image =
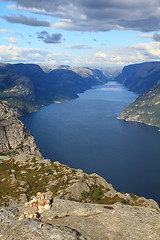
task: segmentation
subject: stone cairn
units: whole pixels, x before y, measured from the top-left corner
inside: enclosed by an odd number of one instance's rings
[[[47,197],[43,194],[44,193],[38,192],[36,197],[33,198],[33,199],[26,203],[25,204],[26,207],[29,207],[33,209],[33,211],[24,211],[24,212],[19,218],[19,220],[22,220],[24,218],[31,218],[41,220],[43,216],[40,214],[47,210],[51,208],[52,204],[51,206],[51,200],[47,199],[49,198]]]

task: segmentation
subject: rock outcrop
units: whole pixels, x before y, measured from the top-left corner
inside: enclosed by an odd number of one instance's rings
[[[46,223],[42,223],[38,221],[31,219],[24,219],[20,221],[17,221],[17,215],[18,209],[16,208],[1,208],[0,211],[0,239],[5,240],[3,239],[12,240],[37,240],[41,239],[44,240],[48,239],[48,240],[52,239],[59,240],[83,240],[87,239],[80,234],[80,233],[75,230],[68,227],[62,226],[57,226],[50,224]]]
[[[1,178],[0,183],[0,205],[8,205],[13,206],[18,203],[22,203],[36,195],[37,192],[43,189],[43,193],[50,198],[57,199],[72,200],[90,203],[112,204],[116,202],[120,202],[127,205],[148,206],[159,209],[158,204],[153,200],[148,199],[139,197],[133,194],[123,193],[118,192],[114,189],[112,185],[108,183],[105,179],[96,174],[92,174],[88,175],[79,169],[73,169],[69,167],[58,162],[53,162],[52,164],[50,160],[40,158],[34,155],[18,154],[13,157],[7,156],[0,156],[0,174]]]
[[[17,151],[18,152],[23,152],[29,154],[34,154],[40,156],[42,155],[37,147],[34,139],[30,134],[22,122],[15,117],[11,109],[8,109],[8,108],[4,103],[0,102],[0,153]]]

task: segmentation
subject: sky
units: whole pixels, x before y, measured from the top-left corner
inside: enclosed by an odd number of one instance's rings
[[[82,66],[105,68],[106,67],[122,67],[130,64],[154,61],[160,61],[160,0],[67,0],[0,0],[0,62],[19,63],[19,62],[28,63],[37,63],[49,65],[59,65]]]

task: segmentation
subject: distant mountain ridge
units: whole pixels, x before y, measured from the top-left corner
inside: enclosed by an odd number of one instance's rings
[[[117,81],[121,83],[131,91],[141,94],[148,90],[150,88],[154,86],[160,79],[160,62],[148,62],[144,63],[129,65],[123,68],[122,72],[115,78],[115,81]]]
[[[61,66],[50,69],[42,69],[39,65],[33,64],[24,64],[20,63],[18,64],[0,64],[0,100],[5,101],[8,105],[12,107],[17,115],[22,115],[26,113],[32,112],[44,106],[54,102],[60,102],[79,97],[77,94],[82,92],[90,88],[95,85],[107,83],[108,79],[101,71],[96,69],[82,68],[76,68],[65,66]]]

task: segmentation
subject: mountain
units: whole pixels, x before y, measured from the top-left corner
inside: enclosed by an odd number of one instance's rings
[[[160,62],[148,62],[144,63],[136,64],[125,66],[122,71],[114,80],[119,82],[121,83],[131,91],[141,94],[148,90],[150,88],[154,86],[160,79]]]
[[[160,214],[158,204],[153,200],[131,194],[118,192],[104,179],[95,173],[88,175],[81,170],[71,168],[58,162],[51,163],[51,161],[42,157],[37,148],[33,138],[21,122],[15,117],[13,113],[4,103],[0,102],[0,134],[1,138],[0,159],[0,238],[9,240],[40,239],[54,239],[58,240],[71,239],[75,240],[90,239],[94,240],[113,239],[133,239],[140,240],[151,239],[158,240],[160,232]],[[143,229],[142,233],[139,229]]]
[[[130,104],[127,108],[122,111],[118,117],[118,119],[121,119],[127,121],[134,121],[144,123],[148,125],[154,126],[159,128],[160,130],[160,79],[155,86],[151,88],[139,97],[137,99],[134,103]]]
[[[103,83],[113,79],[114,73],[115,75],[116,70],[113,70],[109,72],[109,70],[107,71],[102,70],[94,68],[84,67],[73,67],[66,65],[58,65],[56,66],[51,66],[53,67],[47,66],[41,66],[41,67],[45,72],[49,72],[53,70],[59,69],[70,70],[78,74],[82,77],[91,81],[91,84],[95,79],[96,83],[95,81],[96,85],[98,80],[101,84],[102,81]]]
[[[127,121],[134,121],[143,123],[154,126],[160,128],[160,62],[146,62],[148,63],[135,64],[124,67],[121,74],[120,74],[114,79],[119,82],[120,82],[131,91],[141,94],[134,103],[131,104],[126,108],[119,114],[118,118]]]
[[[22,115],[26,113],[32,112],[44,106],[54,102],[60,102],[79,97],[77,94],[83,92],[88,89],[95,85],[107,83],[107,79],[101,71],[96,69],[82,68],[73,68],[66,66],[53,67],[52,69],[47,68],[43,70],[39,65],[33,64],[21,64],[0,64],[0,100],[4,101],[13,108],[16,115]]]
[[[8,64],[0,64],[0,100],[4,101],[8,103],[8,105],[11,105],[14,110],[17,114],[17,115],[21,115],[25,113],[26,112],[30,112],[34,111],[34,107],[32,103],[35,101],[35,97],[33,84],[27,76],[21,75],[14,70],[8,68],[12,65]]]

